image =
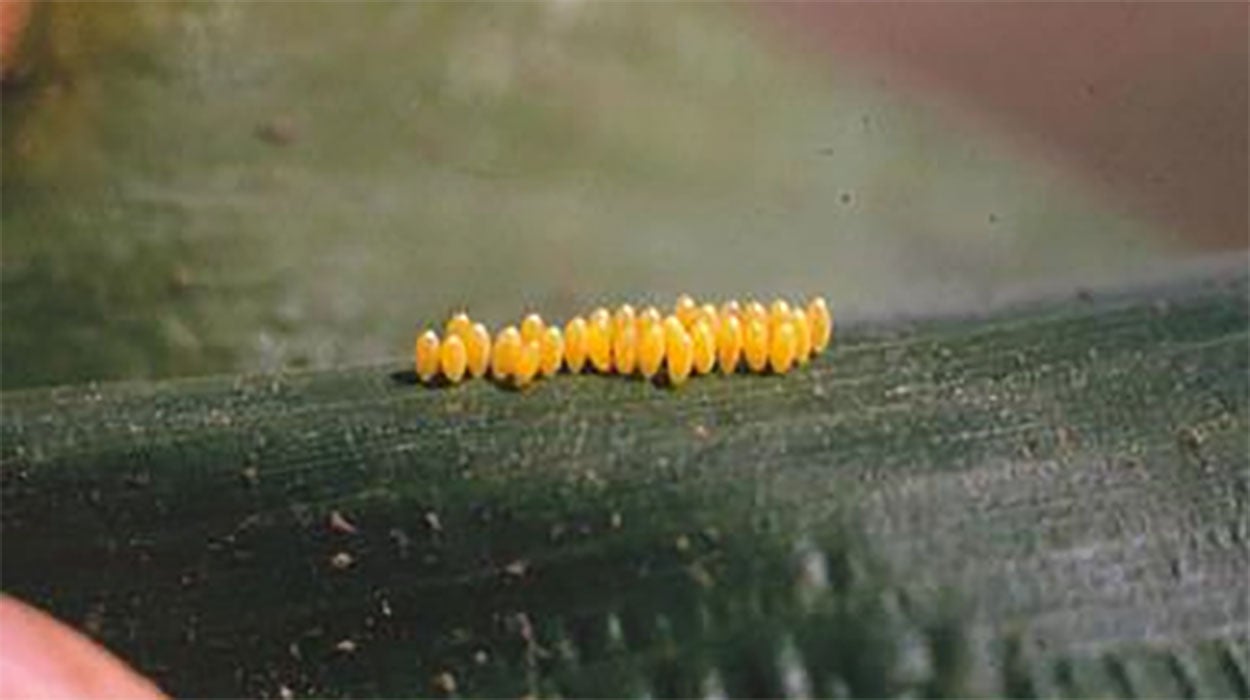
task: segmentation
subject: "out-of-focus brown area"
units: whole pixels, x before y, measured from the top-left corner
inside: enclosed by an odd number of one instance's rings
[[[0,0],[0,76],[7,74],[19,48],[21,35],[26,23],[28,12],[28,4],[26,0]]]
[[[839,57],[865,57],[886,79],[946,92],[977,112],[988,114],[1009,131],[1036,139],[1044,152],[1063,161],[1127,204],[1169,225],[1192,242],[1209,248],[1235,248],[1247,244],[1247,78],[1250,5],[1242,3],[916,3],[912,2],[854,3],[804,2],[768,6]]]

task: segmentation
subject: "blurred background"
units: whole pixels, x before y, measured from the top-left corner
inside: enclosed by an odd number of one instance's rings
[[[556,319],[601,302],[669,300],[680,291],[716,297],[824,293],[844,320],[977,309],[1038,291],[1110,284],[1246,244],[1247,6],[1243,4],[1021,3],[738,4],[542,1],[511,3],[263,3],[257,2],[27,3],[3,0],[2,387],[343,365],[406,358],[416,329],[460,306],[495,324],[531,308]]]

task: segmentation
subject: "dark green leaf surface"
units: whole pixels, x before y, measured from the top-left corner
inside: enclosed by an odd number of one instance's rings
[[[1247,696],[1247,285],[1240,271],[1135,294],[1013,309],[991,317],[846,328],[831,353],[789,377],[703,378],[676,392],[610,377],[562,377],[518,394],[479,381],[440,391],[413,386],[399,364],[328,372],[96,386],[5,394],[3,424],[4,588],[86,629],[178,695],[415,695],[445,692],[468,695],[893,695]]]

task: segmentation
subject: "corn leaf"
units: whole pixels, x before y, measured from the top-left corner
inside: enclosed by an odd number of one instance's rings
[[[842,329],[830,353],[788,376],[708,377],[674,391],[620,378],[566,375],[518,393],[479,380],[443,390],[416,386],[403,363],[319,372],[83,386],[4,394],[2,465],[5,591],[41,605],[100,639],[172,693],[197,696],[366,695],[778,696],[782,695],[1247,696],[1247,284],[1239,269],[1129,293],[1012,307],[985,317],[868,324]]]

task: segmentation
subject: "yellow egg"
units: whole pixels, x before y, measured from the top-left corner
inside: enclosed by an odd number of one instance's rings
[[[489,333],[483,324],[475,323],[464,334],[460,335],[465,344],[468,373],[474,378],[483,376],[489,368],[491,355],[491,339]]]
[[[610,325],[612,314],[606,307],[597,307],[588,315],[588,324],[599,324],[606,323]]]
[[[539,315],[535,313],[530,313],[523,318],[520,328],[521,338],[523,343],[535,342],[540,343],[547,327]]]
[[[696,322],[703,321],[707,323],[714,336],[719,332],[720,318],[720,314],[712,304],[704,304],[698,308],[696,315]]]
[[[451,316],[445,325],[445,335],[450,336],[454,335],[465,339],[472,326],[472,322],[468,315],[464,312],[457,312]]]
[[[759,302],[754,300],[749,302],[744,306],[740,317],[744,322],[744,333],[746,329],[746,322],[753,320],[759,320],[764,323],[767,329],[769,318],[768,310]]]
[[[613,362],[615,371],[622,375],[629,375],[633,373],[637,365],[638,348],[637,343],[637,332],[635,324],[631,321],[617,328],[613,337]]]
[[[513,381],[518,388],[522,388],[532,383],[539,371],[541,363],[541,350],[540,343],[536,341],[523,342],[519,349],[513,377]]]
[[[553,376],[560,370],[565,356],[565,346],[561,332],[558,327],[552,327],[546,328],[540,347],[540,371],[543,377]]]
[[[665,359],[666,342],[665,331],[662,323],[648,324],[637,339],[637,369],[646,379],[651,379],[657,374]]]
[[[603,373],[609,373],[612,368],[612,330],[610,313],[605,309],[599,308],[592,313],[587,325],[587,352],[590,362],[596,371]]]
[[[639,341],[643,337],[649,327],[662,325],[663,319],[658,310],[654,306],[649,306],[641,311],[637,316],[636,325]]]
[[[670,316],[664,321],[665,343],[665,356],[668,372],[668,379],[673,386],[681,386],[688,378],[692,369],[694,354],[693,341],[679,319],[675,316]]]
[[[805,312],[801,309],[796,308],[791,311],[791,322],[794,326],[796,341],[795,362],[800,365],[806,364],[810,358],[812,350],[812,337],[810,325]]]
[[[419,379],[423,382],[431,382],[439,371],[440,357],[440,342],[438,336],[435,332],[427,330],[419,335],[415,343],[414,351],[415,371]]]
[[[788,321],[783,321],[775,329],[771,335],[771,340],[769,350],[769,362],[773,371],[778,374],[784,374],[788,372],[793,364],[795,356],[796,344],[795,330],[793,324]]]
[[[463,379],[467,366],[467,351],[463,340],[457,335],[451,335],[443,340],[440,350],[440,369],[445,378],[452,383],[458,383]]]
[[[833,321],[831,313],[823,297],[815,297],[809,303],[806,310],[808,321],[811,328],[813,352],[818,353],[823,352],[828,346],[832,337]]]
[[[741,321],[735,316],[727,316],[722,321],[717,339],[717,357],[720,370],[723,374],[731,374],[735,372],[739,363],[743,342]]]
[[[742,309],[739,303],[735,300],[731,300],[722,304],[719,310],[719,315],[722,319],[730,317],[735,317],[741,319],[742,313]]]
[[[783,299],[778,299],[773,302],[769,308],[769,325],[770,333],[776,330],[780,324],[790,320],[791,312],[791,306]]]
[[[678,298],[674,306],[674,314],[684,328],[688,328],[693,322],[697,313],[698,306],[693,298],[686,294],[682,294]]]
[[[710,324],[704,319],[700,317],[690,329],[690,336],[692,341],[693,359],[693,369],[696,374],[707,374],[715,367],[717,359],[716,350],[716,336]]]
[[[768,328],[765,320],[757,317],[753,317],[746,320],[743,329],[743,354],[750,370],[754,372],[763,372],[767,367],[770,349]]]
[[[522,345],[520,333],[514,326],[508,326],[497,335],[492,349],[491,366],[492,376],[498,381],[504,381],[515,372]]]
[[[628,304],[624,304],[617,309],[613,314],[612,319],[612,325],[614,337],[624,326],[635,326],[637,318],[634,307]]]
[[[580,317],[574,317],[565,325],[564,342],[565,361],[570,372],[575,374],[581,372],[587,358],[587,323]]]

